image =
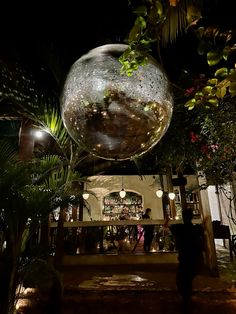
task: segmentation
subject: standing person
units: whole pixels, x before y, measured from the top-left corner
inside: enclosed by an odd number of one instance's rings
[[[188,208],[182,211],[183,224],[174,225],[170,226],[171,231],[175,238],[176,244],[176,248],[178,251],[178,259],[179,263],[176,278],[177,288],[183,299],[185,307],[189,308],[189,303],[191,299],[192,289],[192,282],[195,276],[199,274],[204,262],[203,255],[203,239],[204,235],[203,230],[201,225],[194,225],[192,222],[193,214],[191,209]]]
[[[152,239],[153,241],[154,231],[154,225],[145,225],[143,226],[144,234],[144,250],[145,252],[149,252],[151,247]],[[144,219],[151,219],[151,210],[152,209],[148,208],[145,210],[145,214],[141,217]]]

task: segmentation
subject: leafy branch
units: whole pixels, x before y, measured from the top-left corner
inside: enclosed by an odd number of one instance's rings
[[[234,32],[231,30],[221,32],[219,28],[212,26],[207,28],[201,27],[196,31],[197,36],[199,40],[198,51],[199,55],[206,55],[206,60],[209,66],[212,67],[219,65],[220,67],[215,69],[208,79],[204,77],[205,83],[202,79],[202,86],[193,86],[189,95],[189,96],[193,96],[184,104],[190,111],[197,106],[204,106],[208,108],[214,106],[218,106],[221,101],[227,96],[232,97],[236,96],[236,72],[233,60],[233,55],[236,49],[235,44]]]

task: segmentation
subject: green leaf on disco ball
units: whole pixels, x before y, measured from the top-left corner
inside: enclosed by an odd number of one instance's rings
[[[121,74],[121,65],[119,59],[129,46],[121,44],[110,44],[93,49],[76,61],[72,66],[67,76],[61,96],[61,111],[63,122],[71,137],[85,150],[98,157],[110,160],[125,160],[145,153],[157,144],[168,129],[171,120],[173,108],[173,97],[168,79],[164,71],[154,58],[146,54],[137,59],[140,64],[146,61],[143,66],[136,67],[136,63],[130,63],[132,75],[130,77]]]

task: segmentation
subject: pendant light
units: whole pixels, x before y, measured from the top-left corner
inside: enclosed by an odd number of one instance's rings
[[[85,192],[84,191],[83,195],[82,195],[84,200],[87,200],[89,197],[89,193]]]
[[[170,200],[174,200],[176,195],[175,194],[174,192],[170,192],[169,194],[168,192],[168,196]]]
[[[82,195],[83,199],[86,200],[89,198],[89,194],[86,190],[86,183],[84,183],[84,191]]]
[[[157,197],[160,198],[163,196],[163,191],[160,189],[159,188],[156,192]]]
[[[120,197],[123,198],[126,196],[126,192],[123,187],[123,175],[122,177],[122,188],[120,192],[119,193]]]

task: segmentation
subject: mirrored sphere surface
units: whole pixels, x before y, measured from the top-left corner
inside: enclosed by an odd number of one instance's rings
[[[156,145],[165,133],[170,123],[173,107],[173,100],[167,76],[158,63],[149,55],[147,65],[141,66],[129,77],[125,74],[121,74],[121,64],[118,59],[128,46],[121,44],[110,44],[95,48],[84,55],[73,64],[67,76],[61,96],[61,112],[64,124],[71,137],[85,150],[100,158],[111,160],[123,160],[138,156],[146,152]]]

